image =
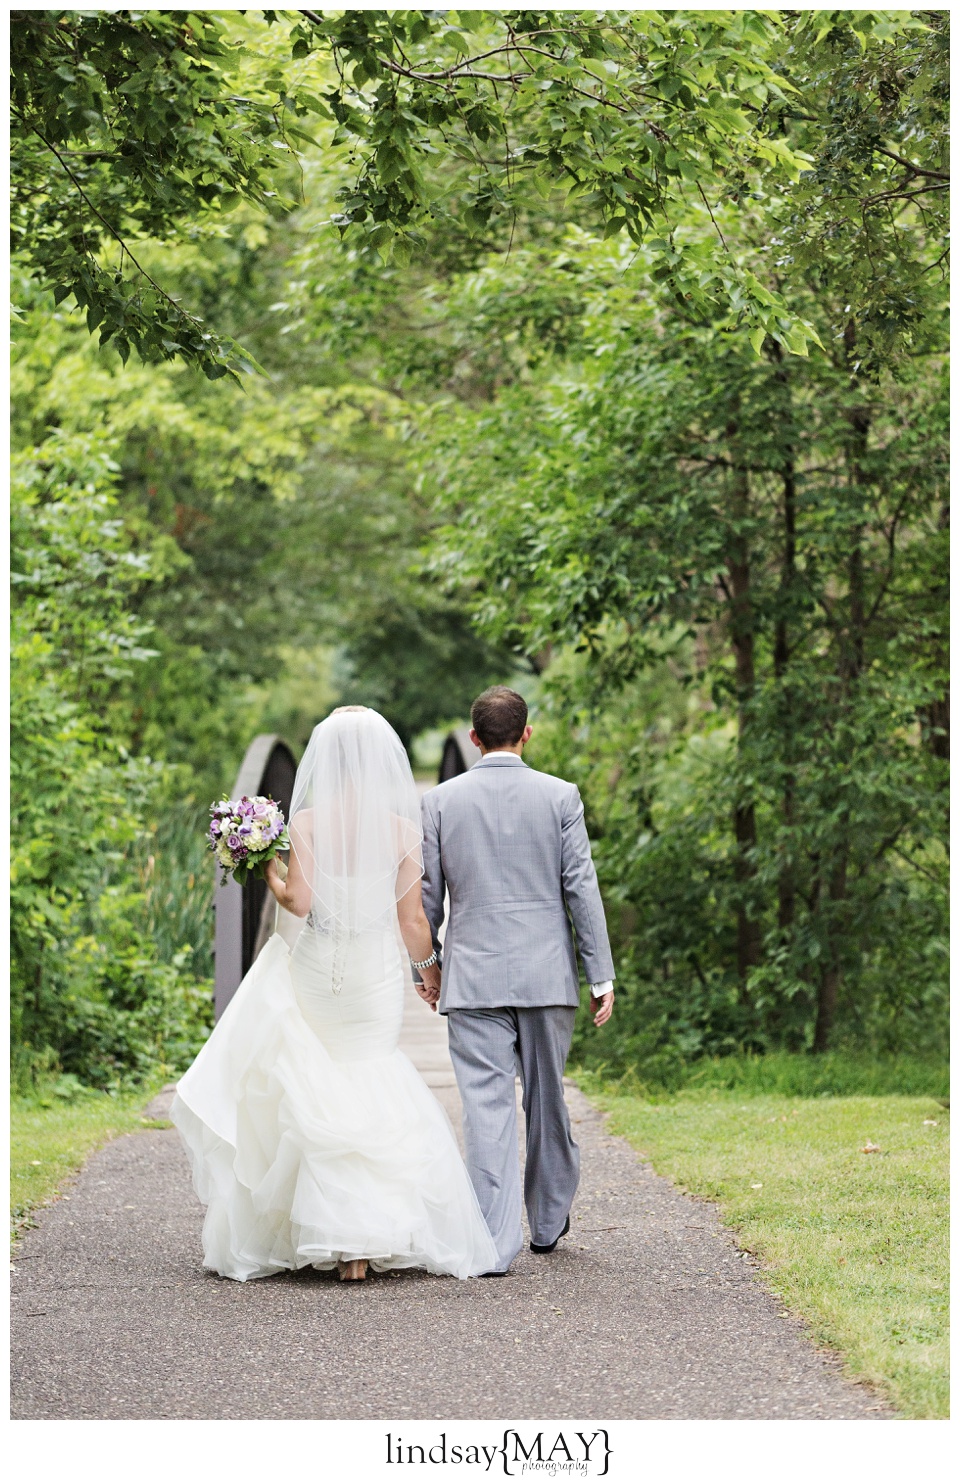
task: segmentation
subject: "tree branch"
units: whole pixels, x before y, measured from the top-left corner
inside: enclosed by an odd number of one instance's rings
[[[865,206],[888,200],[907,200],[917,198],[928,193],[949,190],[949,184],[936,184],[934,185],[922,186],[913,191],[895,190],[879,193],[873,196],[863,198],[861,204]]]
[[[102,214],[87,194],[60,151],[48,140],[37,126],[31,122],[14,106],[13,110],[21,120],[25,127],[35,134],[55,157],[75,187],[81,198],[110,234],[119,244],[123,253],[127,256],[141,275],[182,318],[200,328],[201,322],[182,308],[151,276],[130,250],[124,238]],[[88,248],[88,255],[93,258]]]
[[[454,68],[432,73],[420,72],[403,67],[391,59],[382,57],[381,64],[390,71],[414,81],[423,82],[457,81],[461,79],[484,80],[502,83],[517,83],[525,79],[527,74],[508,73],[498,74],[469,70],[466,62]]]
[[[921,167],[902,156],[886,148],[875,146],[875,151],[893,160],[906,168],[916,175],[946,182],[950,181],[950,174]]]
[[[918,864],[914,859],[895,846],[891,846],[892,852],[917,871],[929,879],[942,890],[946,890],[943,880],[939,879],[930,871],[923,866]]]
[[[444,70],[431,72],[419,71],[410,66],[402,66],[391,58],[379,57],[380,64],[394,73],[416,82],[448,82],[463,79],[515,84],[523,81],[528,74],[511,73],[495,74],[475,70],[478,63],[490,57],[515,52],[525,62],[527,53],[539,55],[562,65],[563,55],[517,41],[511,32],[510,43],[466,59]],[[598,102],[624,115],[632,111],[624,105],[616,103],[601,94],[594,93],[569,82],[571,91],[593,102]],[[648,127],[661,142],[668,142],[668,135],[656,125],[647,120]],[[318,26],[322,23],[320,16],[314,11],[300,10],[301,14]]]
[[[698,179],[697,184],[698,190],[706,206],[711,219],[725,250],[729,254],[729,249],[725,240],[722,232],[711,208],[703,189]]]
[[[889,588],[894,572],[896,556],[896,532],[901,517],[908,502],[910,495],[906,493],[901,500],[892,518],[890,529],[887,534],[888,556],[886,573],[881,583],[876,597],[865,620],[865,626],[869,627],[873,621]]]

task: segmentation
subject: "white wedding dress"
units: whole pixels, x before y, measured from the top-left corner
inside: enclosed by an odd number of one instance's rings
[[[195,1189],[207,1209],[203,1230],[204,1265],[224,1276],[241,1281],[308,1266],[330,1270],[342,1260],[366,1259],[375,1271],[415,1267],[463,1278],[495,1268],[498,1257],[444,1110],[398,1044],[404,997],[404,971],[396,925],[396,850],[391,878],[358,877],[374,884],[358,890],[358,878],[318,878],[313,909],[291,950],[278,934],[270,938],[190,1069],[180,1080],[171,1113],[191,1160]],[[381,807],[367,768],[364,805]],[[335,911],[341,901],[350,901],[350,918]],[[385,720],[369,711],[397,742]],[[309,751],[303,767],[317,765]],[[351,855],[363,853],[351,838]]]
[[[397,1048],[403,1001],[403,969],[395,941],[379,933],[353,940],[345,950],[341,990],[332,988],[333,941],[325,958],[315,933],[305,929],[291,953],[279,935],[269,940],[197,1059],[179,1083],[171,1114],[189,1154],[196,1191],[207,1209],[203,1232],[204,1266],[240,1281],[308,1265],[329,1270],[341,1260],[366,1258],[375,1271],[419,1266],[432,1273],[468,1277],[497,1266],[497,1255],[444,1110],[405,1054]]]

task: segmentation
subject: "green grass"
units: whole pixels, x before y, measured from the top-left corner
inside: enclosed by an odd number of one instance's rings
[[[66,1100],[56,1095],[11,1098],[11,1232],[14,1239],[32,1223],[32,1211],[55,1200],[92,1152],[115,1136],[160,1124],[144,1119],[143,1108],[160,1087],[156,1085],[133,1092],[112,1095],[104,1092],[82,1091]]]
[[[581,1010],[573,1057],[584,1068],[611,1081],[622,1079],[629,1089],[653,1101],[685,1089],[741,1090],[749,1094],[778,1094],[790,1096],[881,1096],[893,1094],[949,1098],[950,1073],[947,1060],[910,1054],[878,1055],[867,1051],[839,1050],[819,1055],[781,1051],[684,1058],[674,1046],[643,1054],[630,1041],[598,1040],[584,1006]],[[612,1052],[601,1059],[603,1050]]]
[[[816,1339],[841,1351],[848,1373],[877,1387],[905,1417],[938,1419],[948,1415],[948,1113],[936,1099],[903,1095],[827,1097],[752,1095],[743,1091],[686,1090],[656,1103],[589,1072],[579,1072],[578,1084],[611,1114],[611,1126],[683,1190],[716,1202],[741,1244],[765,1262],[767,1284],[791,1311],[805,1319]],[[869,1142],[879,1151],[862,1152]]]

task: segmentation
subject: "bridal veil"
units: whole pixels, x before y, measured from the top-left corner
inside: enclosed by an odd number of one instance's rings
[[[423,874],[420,809],[416,786],[404,747],[389,723],[376,711],[360,707],[345,707],[332,713],[314,729],[295,779],[290,820],[291,844],[313,893],[308,925],[321,934],[345,940],[371,932],[395,932],[397,902]]]

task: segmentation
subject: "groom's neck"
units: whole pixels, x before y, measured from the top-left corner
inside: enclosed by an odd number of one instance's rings
[[[523,732],[516,742],[490,747],[485,746],[475,728],[471,727],[469,734],[471,742],[480,750],[482,759],[491,754],[511,754],[521,758],[525,744],[530,740],[532,733],[532,727],[528,724],[523,727]]]

